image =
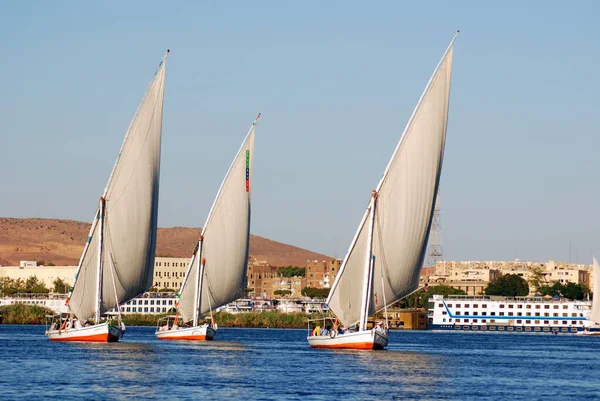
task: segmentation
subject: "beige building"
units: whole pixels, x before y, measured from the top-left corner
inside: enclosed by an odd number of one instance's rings
[[[73,284],[75,275],[77,271],[77,266],[38,266],[29,264],[21,263],[20,266],[0,266],[0,277],[8,277],[15,280],[20,279],[25,281],[32,276],[36,276],[47,288],[52,289],[54,286],[53,282],[59,278],[70,286]]]
[[[342,259],[329,259],[331,260],[319,261],[316,260],[307,262],[306,271],[306,287],[323,288],[329,288],[332,286],[336,276],[342,263]]]
[[[421,285],[444,285],[465,291],[466,295],[482,295],[489,282],[500,276],[500,271],[496,269],[492,269],[477,266],[477,267],[462,269],[450,269],[447,275],[439,275],[421,276]]]
[[[22,261],[19,266],[0,266],[0,277],[9,277],[13,279],[21,279],[25,280],[31,276],[35,276],[49,288],[53,288],[53,280],[59,278],[72,286],[78,266],[35,266],[35,262],[26,261]],[[167,289],[174,291],[178,291],[185,276],[190,258],[185,258],[156,257],[155,262],[153,276],[153,286],[156,290]]]
[[[277,271],[278,271],[278,267],[268,265],[266,262],[261,262],[253,261],[248,265],[247,278],[247,287],[253,289],[253,295],[258,296],[273,296],[273,292],[279,288],[275,288],[274,281],[278,276]]]
[[[253,295],[258,296],[272,297],[277,295],[273,293],[278,290],[286,290],[291,291],[291,297],[300,297],[302,289],[306,287],[323,288],[330,288],[339,270],[342,261],[338,259],[330,259],[332,260],[319,261],[315,260],[307,261],[305,277],[296,277],[288,278],[279,276],[278,271],[279,267],[269,265],[264,261],[261,262],[254,260],[248,265],[247,280],[247,287],[253,288]]]
[[[446,285],[463,290],[469,295],[482,295],[489,282],[501,275],[514,274],[529,282],[534,267],[540,268],[544,273],[548,284],[558,281],[562,284],[570,282],[578,284],[583,284],[590,287],[592,282],[591,277],[592,266],[552,261],[542,262],[521,261],[517,259],[510,261],[439,261],[434,268],[424,268],[421,275],[421,285]],[[530,286],[530,295],[535,295],[532,288]]]
[[[156,257],[155,260],[153,278],[153,287],[158,291],[166,289],[167,290],[178,291],[180,288],[186,273],[191,258]]]

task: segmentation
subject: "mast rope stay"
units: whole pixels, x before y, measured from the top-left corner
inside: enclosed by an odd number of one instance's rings
[[[115,278],[116,270],[112,253],[109,253],[109,257],[111,266],[111,275],[113,287],[115,298],[117,309],[119,320],[119,322],[122,322],[122,314],[117,292]]]

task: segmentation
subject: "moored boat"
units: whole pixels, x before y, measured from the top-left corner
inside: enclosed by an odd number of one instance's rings
[[[462,295],[445,296],[435,294],[429,299],[428,316],[428,328],[432,330],[451,330],[505,332],[546,332],[573,333],[583,331],[590,311],[590,302],[538,297],[466,296]]]

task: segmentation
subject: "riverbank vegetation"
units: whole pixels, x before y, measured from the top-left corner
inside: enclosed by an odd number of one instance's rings
[[[321,314],[291,313],[283,313],[275,311],[269,311],[265,312],[248,312],[233,314],[224,312],[214,313],[214,319],[219,327],[259,328],[305,328],[307,324],[307,320],[322,317],[324,316]],[[158,320],[167,314],[154,315],[132,314],[123,315],[123,320],[126,326],[156,326]]]
[[[2,324],[45,324],[45,315],[53,315],[54,313],[51,309],[37,305],[14,304],[12,305],[7,305],[0,307],[0,313]]]
[[[32,275],[25,280],[21,279],[14,279],[7,277],[0,277],[0,295],[11,296],[19,293],[36,294],[46,294],[50,292],[50,290],[36,275]],[[52,291],[56,293],[67,293],[69,290],[69,285],[59,277],[53,281]]]
[[[307,324],[307,320],[319,318],[325,316],[321,314],[291,313],[283,313],[276,311],[268,311],[266,312],[248,312],[233,314],[224,312],[214,313],[214,319],[219,327],[258,328],[305,328]],[[45,316],[55,314],[51,309],[37,305],[14,304],[0,307],[0,315],[4,324],[45,324]],[[123,321],[126,326],[156,326],[158,320],[166,316],[168,314],[123,314]]]
[[[277,272],[279,276],[284,277],[290,278],[293,277],[305,277],[306,273],[306,269],[302,267],[297,266],[293,266],[289,265],[291,266],[285,266],[279,267]]]
[[[485,290],[485,294],[488,295],[513,297],[520,296],[527,296],[529,293],[529,286],[526,280],[515,274],[507,274],[498,277],[491,281]]]

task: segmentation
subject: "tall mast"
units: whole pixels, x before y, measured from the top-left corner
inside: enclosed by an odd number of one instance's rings
[[[99,224],[100,224],[99,231],[98,254],[98,266],[96,288],[96,299],[95,324],[98,324],[100,321],[102,298],[102,286],[103,262],[103,239],[104,229],[105,207],[105,201],[104,197],[100,197],[100,201]]]
[[[370,293],[372,288],[373,270],[373,257],[372,253],[373,237],[375,214],[376,200],[377,192],[373,189],[369,208],[370,212],[368,239],[366,254],[365,267],[363,279],[363,285],[361,305],[360,324],[360,330],[366,330],[369,313]]]
[[[200,233],[198,243],[198,255],[196,263],[198,264],[195,293],[194,300],[194,306],[193,327],[196,327],[198,324],[198,312],[199,312],[201,296],[202,278],[204,271],[204,258],[200,255],[202,255],[202,247],[203,235]]]

